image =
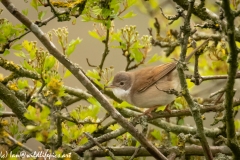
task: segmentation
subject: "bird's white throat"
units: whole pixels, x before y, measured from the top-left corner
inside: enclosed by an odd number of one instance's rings
[[[123,100],[127,100],[128,94],[130,93],[130,89],[132,88],[127,89],[129,90],[126,90],[119,88],[112,88],[112,90],[115,96]]]

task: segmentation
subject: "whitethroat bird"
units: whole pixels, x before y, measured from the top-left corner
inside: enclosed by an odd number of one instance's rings
[[[108,87],[113,89],[112,90],[115,96],[131,104],[141,108],[150,108],[144,113],[148,114],[150,113],[159,106],[164,106],[170,104],[177,97],[173,94],[166,93],[167,91],[172,90],[180,91],[181,88],[178,73],[175,69],[177,65],[178,61],[173,61],[173,62],[160,65],[151,67],[147,67],[139,70],[128,72],[122,71],[117,73],[114,77],[112,84]],[[188,62],[193,55],[203,46],[208,43],[209,40],[207,40],[200,45],[200,46],[193,50],[191,54],[185,58],[185,62]]]

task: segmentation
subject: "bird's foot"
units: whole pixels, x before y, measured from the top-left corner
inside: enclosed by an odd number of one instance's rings
[[[169,103],[168,106],[167,104],[164,110],[165,111],[166,111],[170,114],[171,114],[171,110],[170,107],[169,109],[170,105]]]
[[[151,112],[152,113],[156,108],[157,110],[158,106],[153,106],[155,107],[152,107],[148,109],[143,113],[142,112],[141,116],[145,115],[151,118],[152,118]]]

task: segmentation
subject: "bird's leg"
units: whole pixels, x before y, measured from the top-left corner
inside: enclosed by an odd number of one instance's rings
[[[171,103],[167,105],[166,106],[164,110],[165,111],[166,111],[170,114],[171,114],[171,110],[170,107],[172,103]]]
[[[142,115],[146,115],[150,117],[152,117],[151,113],[160,106],[155,106],[153,107],[152,107],[148,109],[143,113],[142,112],[141,117]],[[171,110],[169,108],[172,104],[174,101],[170,103],[171,104],[166,105],[165,109],[163,110],[166,111],[170,114],[171,114]]]
[[[152,114],[152,110],[153,111],[159,107],[160,106],[155,106],[153,107],[152,107],[146,110],[142,115],[146,115],[150,117],[152,117],[151,112]]]

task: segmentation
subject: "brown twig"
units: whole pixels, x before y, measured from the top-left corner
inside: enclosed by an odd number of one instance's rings
[[[105,152],[114,160],[116,160],[116,159],[113,153],[108,149],[104,147],[99,143],[96,141],[95,140],[91,135],[85,132],[84,133],[87,137],[89,139],[95,143],[101,150]]]
[[[106,58],[109,53],[109,45],[108,47],[109,40],[109,36],[110,30],[108,27],[106,30],[106,37],[104,41],[105,46],[104,53],[103,51],[101,62],[99,66],[100,70],[102,70],[104,63]]]
[[[133,154],[129,159],[129,160],[133,160],[139,152],[140,148],[141,150],[141,145],[138,147],[137,147]]]

